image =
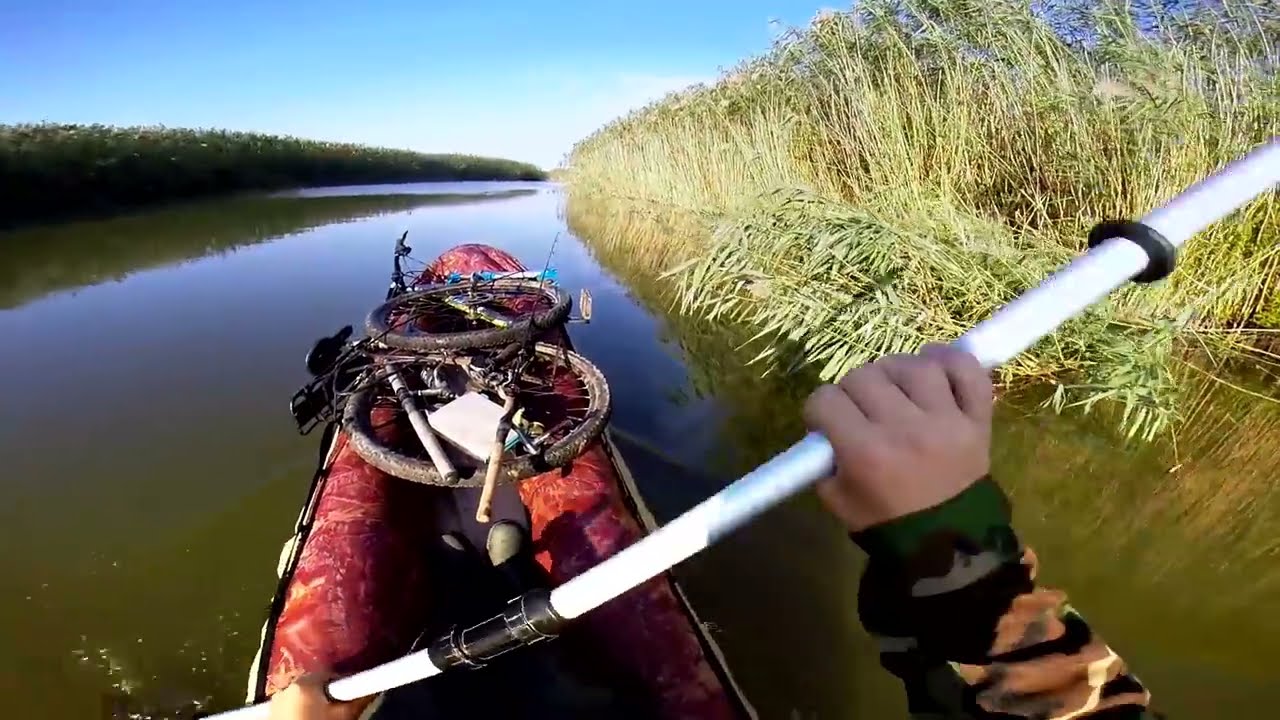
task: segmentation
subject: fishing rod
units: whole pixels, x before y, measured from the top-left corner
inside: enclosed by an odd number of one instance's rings
[[[423,649],[370,669],[327,683],[326,694],[337,702],[359,699],[433,676],[453,667],[477,667],[514,648],[554,637],[565,624],[689,558],[781,502],[835,473],[834,452],[824,436],[809,432],[802,440],[646,537],[553,590],[534,590],[510,601],[500,614],[469,628],[451,630]],[[952,345],[975,356],[989,370],[1016,356],[1065,322],[1129,281],[1146,283],[1164,278],[1173,270],[1177,249],[1192,236],[1280,183],[1280,141],[1278,137],[1211,175],[1136,222],[1103,222],[1090,231],[1088,251],[959,337]],[[268,717],[267,702],[209,717],[225,720],[245,720]]]

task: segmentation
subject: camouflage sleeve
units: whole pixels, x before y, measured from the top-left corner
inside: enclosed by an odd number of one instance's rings
[[[859,612],[864,625],[880,643],[882,665],[904,682],[911,717],[934,720],[1121,718],[1153,718],[1146,710],[1150,695],[1119,658],[1069,605],[1063,592],[1035,586],[1036,557],[1019,543],[1011,528],[1009,503],[995,481],[986,478],[946,503],[855,534],[853,539],[868,552],[870,560],[859,590]]]

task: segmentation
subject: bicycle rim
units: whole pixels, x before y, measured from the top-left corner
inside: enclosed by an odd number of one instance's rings
[[[610,389],[599,369],[580,355],[554,345],[540,343],[535,346],[535,367],[518,394],[527,421],[544,424],[550,440],[536,456],[521,452],[504,459],[498,482],[515,482],[570,463],[603,432],[611,407]],[[383,385],[379,384],[362,389],[351,396],[343,411],[343,429],[347,432],[353,449],[369,464],[393,476],[425,484],[467,487],[483,484],[483,467],[459,470],[458,482],[446,483],[436,470]]]

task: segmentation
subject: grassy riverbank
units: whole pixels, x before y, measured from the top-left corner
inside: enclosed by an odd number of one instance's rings
[[[1019,536],[1041,556],[1049,585],[1063,588],[1152,687],[1159,710],[1180,717],[1247,715],[1253,708],[1269,706],[1276,694],[1264,664],[1280,641],[1280,624],[1269,610],[1280,597],[1280,482],[1280,404],[1260,399],[1276,382],[1256,373],[1229,371],[1205,364],[1245,393],[1184,367],[1185,414],[1175,443],[1166,437],[1143,445],[1115,443],[1108,422],[1072,414],[1057,416],[1040,407],[1050,388],[1033,386],[1002,392],[994,427],[993,473],[1011,496]],[[805,496],[772,512],[680,568],[683,582],[704,621],[713,624],[731,666],[763,717],[903,717],[901,691],[868,656],[875,653],[847,609],[856,603],[858,555]],[[801,434],[800,404],[813,382],[812,374],[759,376],[760,368],[743,366],[752,354],[735,348],[747,336],[724,324],[669,310],[676,287],[657,278],[635,248],[677,230],[669,215],[611,214],[608,207],[579,200],[569,205],[567,219],[574,234],[590,243],[595,259],[624,284],[629,296],[658,317],[664,338],[687,366],[689,404],[718,410],[705,416],[722,439],[713,453],[693,455],[689,465],[727,481],[767,459]],[[832,638],[813,659],[800,654],[783,670],[767,662],[797,637],[825,633]],[[640,476],[662,478],[664,497],[692,485],[682,510],[714,489],[667,470]],[[755,599],[746,605],[725,599],[724,586]],[[777,622],[761,630],[762,602]],[[1212,596],[1184,591],[1189,587],[1220,588]],[[801,713],[777,699],[806,703]],[[804,560],[797,561],[793,548],[806,548]]]
[[[509,160],[459,154],[429,154],[340,143],[320,142],[280,136],[213,130],[40,124],[0,126],[0,226],[102,212],[120,208],[235,191],[327,185],[450,180],[542,180],[546,174],[534,165]]]
[[[765,356],[814,364],[829,378],[866,359],[959,332],[1081,250],[1088,227],[1100,219],[1138,215],[1280,130],[1280,89],[1273,43],[1280,9],[1230,0],[1218,16],[1167,18],[1158,26],[1115,9],[1056,10],[1049,19],[1012,0],[932,2],[869,0],[852,13],[826,13],[780,40],[769,54],[744,63],[712,85],[691,88],[604,127],[575,147],[567,177],[573,200],[602,195],[627,212],[662,218],[681,229],[630,247],[661,269],[686,261],[677,275],[684,309],[759,330]],[[1005,370],[1007,376],[1063,379],[1059,404],[1118,398],[1129,409],[1128,428],[1156,433],[1175,416],[1175,358],[1186,340],[1234,344],[1241,326],[1280,325],[1280,207],[1273,193],[1190,244],[1176,277],[1158,287],[1127,291]]]

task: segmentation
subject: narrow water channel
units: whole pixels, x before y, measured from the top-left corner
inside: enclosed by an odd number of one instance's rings
[[[287,412],[287,398],[305,378],[301,358],[313,339],[361,318],[385,291],[393,240],[407,230],[416,256],[427,258],[460,241],[501,245],[532,267],[551,261],[565,286],[593,291],[596,321],[570,329],[578,349],[605,370],[614,391],[614,422],[628,462],[659,517],[668,519],[795,438],[806,378],[760,378],[730,332],[670,313],[663,285],[650,273],[591,242],[610,229],[576,221],[570,231],[558,192],[543,185],[462,184],[443,187],[397,186],[204,202],[122,217],[0,234],[0,624],[0,685],[12,716],[64,720],[101,716],[104,703],[121,694],[142,705],[173,706],[198,698],[223,706],[238,703],[274,580],[278,545],[288,534],[314,467],[317,437],[297,437]],[[1034,390],[1003,404],[997,429],[996,474],[1012,491],[1020,527],[1044,560],[1046,580],[1061,585],[1154,689],[1160,708],[1176,717],[1230,717],[1280,705],[1273,664],[1280,645],[1280,476],[1280,408],[1212,382],[1203,389],[1175,458],[1168,448],[1121,444],[1098,419],[1040,411]],[[680,569],[701,614],[711,623],[750,699],[765,718],[901,717],[901,693],[880,669],[855,614],[858,554],[810,497],[792,502]],[[1267,386],[1243,376],[1232,382],[1266,393]]]

